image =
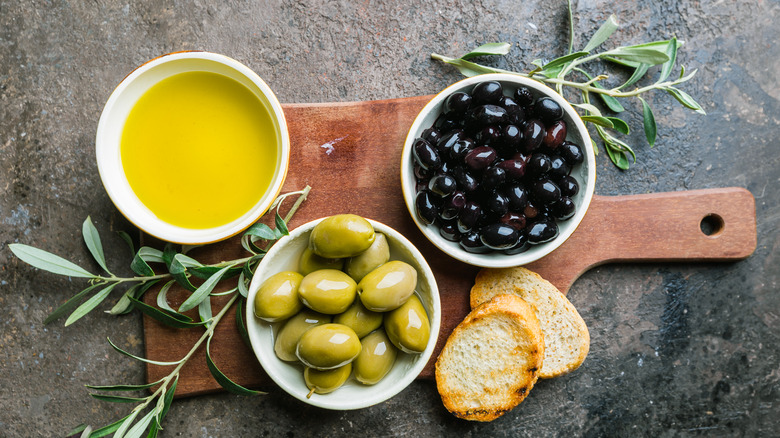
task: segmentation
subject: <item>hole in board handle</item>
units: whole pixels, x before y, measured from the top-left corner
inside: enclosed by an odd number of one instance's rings
[[[703,217],[700,223],[700,228],[703,234],[709,237],[717,237],[723,230],[725,224],[723,218],[716,214],[712,213]]]

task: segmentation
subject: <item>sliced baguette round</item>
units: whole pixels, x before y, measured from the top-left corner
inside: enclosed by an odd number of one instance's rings
[[[544,343],[539,322],[532,309],[524,300],[514,295],[504,295],[496,297],[473,310],[452,332],[436,362],[435,375],[438,391],[447,410],[462,419],[485,422],[494,420],[521,403],[537,381],[544,354]]]
[[[533,308],[540,323],[545,342],[545,356],[539,377],[544,379],[560,376],[576,369],[582,364],[588,354],[590,341],[588,329],[583,319],[570,301],[555,286],[534,272],[522,267],[512,268],[484,268],[478,274],[470,294],[470,304],[473,309],[499,295],[512,294],[520,296]]]

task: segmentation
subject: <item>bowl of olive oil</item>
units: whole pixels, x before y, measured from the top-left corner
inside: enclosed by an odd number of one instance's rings
[[[101,179],[112,201],[124,216],[146,233],[166,241],[187,244],[202,244],[222,240],[243,231],[264,214],[280,191],[288,169],[290,148],[287,126],[280,103],[266,83],[249,68],[229,57],[209,52],[180,52],[162,56],[143,64],[122,80],[107,101],[98,124],[96,143],[96,156]]]

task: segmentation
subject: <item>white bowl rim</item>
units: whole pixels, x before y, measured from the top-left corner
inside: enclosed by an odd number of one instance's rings
[[[420,252],[408,239],[388,225],[372,219],[367,219],[376,231],[400,242],[416,261],[422,271],[418,273],[418,278],[428,279],[432,309],[429,309],[430,336],[428,345],[416,360],[415,364],[390,389],[380,392],[371,390],[377,386],[365,386],[366,392],[373,392],[372,396],[365,398],[356,398],[344,403],[336,403],[328,396],[332,394],[314,394],[310,398],[276,372],[277,365],[294,366],[283,362],[272,353],[270,357],[260,354],[260,346],[264,341],[255,327],[266,323],[257,321],[254,315],[254,298],[262,282],[269,276],[278,272],[268,267],[278,252],[282,251],[287,241],[292,241],[309,232],[325,218],[320,218],[299,226],[275,243],[257,266],[256,271],[250,284],[246,308],[244,314],[247,331],[253,351],[264,370],[275,383],[286,392],[299,400],[316,407],[333,410],[352,410],[366,408],[385,401],[401,392],[416,379],[430,360],[437,343],[441,322],[441,304],[439,290],[432,270]]]
[[[221,54],[205,51],[182,51],[165,54],[152,59],[137,67],[120,82],[110,95],[101,113],[96,134],[96,159],[101,180],[110,198],[120,213],[141,230],[164,241],[183,244],[205,244],[224,240],[241,232],[258,220],[268,209],[281,191],[289,169],[290,147],[289,132],[284,112],[278,99],[264,80],[252,70],[237,60]],[[232,222],[216,227],[205,229],[191,229],[173,225],[147,214],[139,214],[125,205],[123,196],[115,186],[113,179],[118,177],[111,172],[113,164],[109,162],[107,149],[115,146],[105,144],[103,140],[109,129],[109,116],[124,92],[136,79],[148,71],[168,63],[188,59],[215,62],[233,70],[253,83],[262,93],[270,106],[271,117],[277,122],[281,141],[279,162],[280,166],[265,195],[253,208]]]
[[[435,95],[423,108],[415,119],[407,135],[402,152],[401,165],[401,182],[405,204],[414,222],[426,238],[443,252],[456,259],[475,266],[499,268],[526,265],[545,256],[557,248],[573,234],[585,215],[593,196],[595,188],[596,170],[595,154],[591,144],[591,140],[585,125],[570,104],[556,92],[540,82],[518,75],[507,73],[489,73],[470,77],[454,83]],[[580,189],[583,194],[578,210],[572,218],[564,222],[565,227],[553,241],[533,247],[527,251],[513,255],[498,253],[479,254],[466,252],[456,243],[450,242],[439,235],[438,228],[427,225],[420,220],[416,212],[415,201],[416,194],[413,169],[412,145],[420,132],[429,126],[422,126],[426,114],[434,110],[452,93],[477,83],[492,80],[526,86],[555,100],[574,123],[577,134],[581,139],[581,146],[585,156],[584,164],[587,164],[587,179]],[[574,131],[569,128],[569,135]]]

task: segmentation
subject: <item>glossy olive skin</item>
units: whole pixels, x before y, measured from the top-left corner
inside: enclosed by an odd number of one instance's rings
[[[377,312],[386,312],[397,308],[407,301],[413,294],[417,283],[417,272],[414,267],[402,261],[395,260],[384,264],[365,276],[358,285],[357,291],[361,301],[367,309]]]
[[[344,312],[335,316],[332,322],[347,326],[354,330],[357,336],[361,339],[381,326],[383,321],[383,317],[382,313],[374,312],[367,309],[363,305],[360,300],[355,300],[353,304]]]
[[[332,258],[326,258],[316,255],[312,249],[308,247],[304,249],[299,261],[299,273],[304,276],[321,269],[329,269],[342,270],[344,267],[344,259]]]
[[[309,246],[317,255],[327,258],[343,258],[352,257],[368,249],[375,239],[375,233],[373,228],[367,220],[360,216],[352,214],[341,214],[326,218],[315,226],[310,235]]]
[[[349,377],[352,371],[352,363],[347,364],[337,368],[329,370],[319,370],[308,367],[304,369],[304,380],[307,387],[311,390],[307,397],[310,398],[312,393],[323,394],[331,393],[343,385]]]
[[[329,323],[315,326],[303,333],[296,347],[296,355],[303,364],[309,367],[321,370],[334,369],[351,362],[358,356],[362,347],[359,339],[352,329],[340,324]]]
[[[399,349],[407,353],[420,353],[424,351],[428,344],[430,336],[430,323],[426,312],[420,300],[416,295],[412,295],[402,306],[392,311],[385,314],[384,321],[384,328],[391,342]]]
[[[378,330],[371,333],[361,340],[362,347],[361,352],[353,362],[353,366],[355,373],[355,378],[360,382],[367,385],[372,385],[378,383],[392,368],[396,359],[398,352],[396,348],[390,341],[384,330]]]
[[[374,242],[367,250],[360,254],[347,260],[344,268],[345,272],[357,282],[358,282],[366,275],[376,268],[387,262],[390,256],[389,251],[389,247],[386,236],[381,233],[376,233]]]
[[[303,333],[312,327],[332,322],[331,321],[331,316],[322,314],[309,309],[305,309],[300,312],[286,321],[276,335],[274,346],[274,350],[279,359],[292,362],[298,360],[296,353],[296,348],[299,340]]]
[[[327,314],[338,314],[344,312],[352,303],[355,299],[357,286],[354,280],[342,271],[331,269],[324,269],[310,273],[304,277],[298,289],[298,294],[302,303],[306,306],[315,311]]]
[[[254,310],[255,316],[266,321],[272,322],[284,320],[298,313],[302,309],[302,304],[299,298],[298,290],[303,278],[301,274],[291,271],[283,271],[270,277],[263,282],[255,296],[254,303],[255,305]]]

